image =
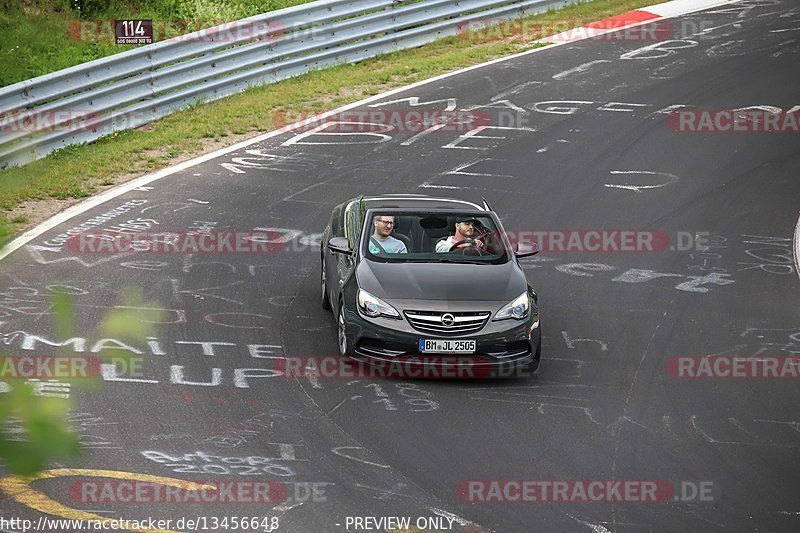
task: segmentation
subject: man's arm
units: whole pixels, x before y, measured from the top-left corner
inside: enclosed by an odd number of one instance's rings
[[[436,245],[435,251],[438,253],[444,253],[449,252],[452,245],[450,244],[449,239],[450,238],[446,238],[448,239],[440,240]]]

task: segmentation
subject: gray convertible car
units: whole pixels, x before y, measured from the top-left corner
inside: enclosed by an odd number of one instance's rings
[[[541,350],[540,322],[537,295],[528,282],[517,259],[538,253],[536,243],[522,242],[513,245],[496,215],[484,201],[482,206],[467,201],[418,195],[385,195],[355,198],[335,207],[323,234],[321,254],[321,298],[323,308],[332,310],[337,322],[339,351],[342,355],[369,362],[413,361],[419,365],[476,366],[491,370],[491,375],[509,375],[518,369],[523,374],[532,374],[539,365]]]

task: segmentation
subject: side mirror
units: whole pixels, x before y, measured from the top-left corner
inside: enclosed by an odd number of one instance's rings
[[[351,256],[354,251],[350,248],[348,239],[344,237],[334,237],[329,240],[328,245],[329,250],[335,253],[339,253]]]
[[[515,247],[515,253],[518,258],[526,257],[538,254],[540,250],[537,243],[525,241],[519,241]]]

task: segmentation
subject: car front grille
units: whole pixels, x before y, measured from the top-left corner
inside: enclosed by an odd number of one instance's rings
[[[463,335],[477,332],[482,329],[490,315],[490,312],[442,312],[420,311],[406,311],[405,315],[412,327],[419,331],[439,335]],[[447,325],[449,316],[442,320],[447,315],[452,315],[452,325]]]

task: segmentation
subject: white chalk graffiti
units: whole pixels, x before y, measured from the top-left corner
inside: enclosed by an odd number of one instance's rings
[[[774,237],[770,236],[742,235],[743,244],[748,245],[744,253],[757,261],[739,262],[738,265],[745,265],[739,271],[757,269],[767,273],[774,274],[790,275],[796,272],[797,248],[797,242],[791,238]],[[800,222],[797,227],[800,228]]]
[[[688,280],[675,285],[675,289],[687,292],[698,293],[706,293],[710,290],[707,285],[723,286],[735,283],[734,279],[729,279],[731,275],[724,272],[712,272],[702,276],[688,276],[672,273],[662,273],[645,269],[630,269],[610,280],[614,282],[618,282],[635,284],[644,283],[661,278],[688,278]],[[613,266],[597,263],[573,263],[556,265],[554,269],[567,274],[579,277],[594,277],[596,272],[609,272],[617,269]]]
[[[477,139],[490,140],[503,140],[507,138],[505,135],[479,135],[486,130],[517,131],[535,132],[536,130],[532,128],[522,127],[492,126],[479,126],[459,136],[454,140],[442,147],[448,149],[477,150],[488,150],[494,145],[490,143],[483,146],[462,146],[465,141]]]
[[[675,183],[679,181],[678,177],[672,173],[664,172],[641,170],[628,170],[624,171],[618,170],[613,170],[609,172],[613,175],[629,175],[656,176],[661,176],[667,178],[667,180],[660,183],[652,184],[634,185],[629,183],[623,184],[604,184],[605,187],[610,188],[614,188],[628,190],[639,193],[643,190],[661,188]]]
[[[156,451],[142,451],[141,455],[154,462],[161,464],[177,473],[253,476],[265,474],[282,477],[291,477],[295,475],[293,468],[276,462],[277,461],[297,461],[293,454],[295,445],[286,444],[278,446],[280,455],[276,457],[254,456],[243,457],[239,456],[228,457],[210,454],[201,451],[175,456]],[[286,457],[286,449],[291,450],[291,457]]]
[[[359,380],[347,382],[347,386],[354,386],[368,390],[361,394],[354,395],[343,400],[327,413],[330,415],[346,402],[360,400],[372,404],[379,405],[387,411],[397,411],[401,410],[409,412],[425,412],[439,410],[439,402],[432,401],[433,393],[426,391],[414,383],[396,383],[394,388],[385,389],[380,383],[364,383]]]
[[[368,450],[361,446],[339,446],[341,447],[336,447],[331,450],[336,455],[355,461],[380,468],[390,468],[390,466],[365,459],[362,457],[358,457],[355,452],[361,452],[357,455],[368,455]]]
[[[562,337],[568,349],[575,349],[575,343],[582,342],[597,343],[602,351],[604,352],[608,351],[608,343],[597,339],[583,338],[572,338],[568,335],[567,331],[561,331]]]
[[[644,46],[624,53],[620,55],[620,59],[628,59],[647,60],[664,58],[672,55],[683,49],[697,47],[699,43],[693,40],[686,39],[682,40],[668,40]]]

